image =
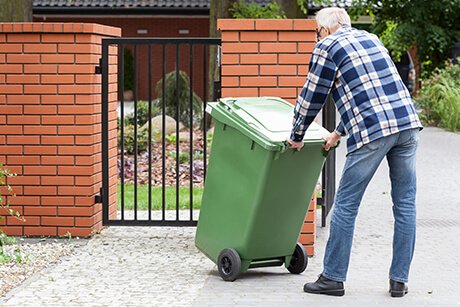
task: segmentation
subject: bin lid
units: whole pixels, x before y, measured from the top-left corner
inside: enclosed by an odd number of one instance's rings
[[[242,97],[240,98],[222,98],[217,102],[208,104],[206,111],[217,120],[233,127],[249,137],[265,148],[271,150],[278,150],[285,149],[284,141],[289,138],[292,128],[292,122],[294,111],[294,106],[288,102],[280,98],[274,97]],[[308,129],[304,138],[304,143],[323,143],[322,137],[328,134],[328,131],[313,121]]]

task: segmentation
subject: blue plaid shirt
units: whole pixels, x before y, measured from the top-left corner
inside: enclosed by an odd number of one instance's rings
[[[294,110],[293,129],[291,135],[291,140],[298,142],[302,141],[306,130],[313,121],[325,102],[330,93],[341,116],[341,121],[335,131],[342,136],[348,135],[347,146],[348,154],[377,139],[409,129],[422,127],[408,91],[401,79],[394,64],[389,55],[387,50],[376,36],[365,31],[360,31],[348,26],[342,26],[339,30],[317,43],[311,57],[306,83],[298,97]]]

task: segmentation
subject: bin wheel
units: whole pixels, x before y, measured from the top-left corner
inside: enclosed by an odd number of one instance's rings
[[[301,243],[297,243],[293,254],[291,260],[290,264],[287,268],[290,273],[295,274],[299,274],[305,271],[306,268],[308,264],[308,259],[307,254],[305,249]]]
[[[235,249],[231,248],[223,249],[219,255],[217,263],[218,269],[220,275],[224,281],[232,281],[236,280],[241,272],[242,262],[241,264],[241,259],[239,255]]]

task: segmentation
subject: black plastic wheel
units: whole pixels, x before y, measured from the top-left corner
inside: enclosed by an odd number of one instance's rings
[[[308,257],[305,249],[301,243],[297,243],[289,266],[287,268],[290,273],[295,274],[299,274],[305,271],[306,268],[308,264]]]
[[[224,281],[232,281],[236,280],[241,272],[241,259],[239,255],[235,249],[229,248],[225,248],[227,249],[223,249],[219,255],[217,263],[218,269],[220,275]]]

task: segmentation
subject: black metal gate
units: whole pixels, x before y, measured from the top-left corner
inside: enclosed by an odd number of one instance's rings
[[[324,227],[326,226],[326,222],[327,216],[331,210],[333,205],[335,193],[336,183],[335,185],[336,175],[336,151],[334,150],[329,153],[322,171],[322,196],[318,199],[318,203],[321,205],[322,211],[321,217],[322,221],[321,226]],[[323,115],[322,117],[323,125],[326,129],[330,131],[334,131],[336,127],[336,108],[334,102],[330,96],[329,96],[325,105],[323,108]]]
[[[103,38],[101,63],[102,81],[102,180],[103,225],[196,226],[197,216],[194,204],[198,206],[207,166],[207,125],[209,120],[206,116],[205,109],[208,96],[208,64],[210,48],[218,48],[221,39],[209,38]],[[109,218],[109,94],[109,47],[116,47],[118,63],[118,101],[119,105],[118,128],[118,183],[117,218]],[[125,90],[128,82],[132,83],[133,98],[131,103],[125,100]],[[213,99],[219,98],[220,88],[220,80],[216,80]],[[146,123],[141,122],[141,118],[148,118]],[[158,97],[154,99],[154,86]],[[165,133],[170,129],[175,131],[170,134]],[[129,109],[130,104],[133,108],[132,113]],[[176,122],[171,124],[171,117]],[[132,66],[128,63],[132,58]]]
[[[102,172],[103,186],[101,190],[101,198],[103,205],[103,225],[192,226],[197,225],[197,211],[194,206],[199,207],[201,194],[206,172],[208,151],[207,120],[205,110],[208,93],[208,64],[210,48],[215,48],[221,44],[220,39],[212,38],[112,38],[103,40],[101,65],[102,81]],[[114,46],[117,50],[118,79],[117,88],[119,104],[118,139],[118,185],[117,214],[116,218],[110,218],[109,196],[109,69],[109,46]],[[322,226],[326,226],[326,217],[332,207],[335,190],[335,150],[329,155],[322,173],[322,195],[318,202],[322,207]],[[126,120],[127,116],[125,107],[129,102],[124,100],[127,67],[125,50],[131,50],[133,61],[133,96],[131,120],[134,124],[129,125]],[[184,140],[184,133],[180,131],[181,110],[184,91],[180,89],[184,79],[182,71],[185,67],[188,72],[188,94],[185,106],[189,124],[187,140]],[[330,131],[335,130],[335,107],[332,101],[328,101],[323,111],[323,125]],[[151,118],[156,109],[160,111],[161,125],[161,134],[155,139],[151,120],[139,128],[139,117]],[[175,133],[166,135],[166,115],[171,115],[175,120]],[[220,75],[218,80],[213,82],[213,100],[220,98]],[[194,108],[194,98],[201,95],[202,103],[198,113]],[[162,88],[157,98],[153,98],[153,84],[159,77],[163,82],[156,82],[156,89]],[[201,114],[199,127],[194,132],[194,119],[197,113]],[[178,106],[173,111],[167,103],[168,99]],[[181,151],[181,142],[188,143],[188,147]],[[139,178],[140,169],[147,178]],[[145,147],[145,151],[140,153],[141,144]],[[154,153],[158,154],[160,162],[156,159]],[[199,176],[199,184],[193,181]],[[176,89],[168,92],[167,87]],[[168,78],[170,73],[174,73],[172,78]],[[139,109],[147,103],[147,108]],[[144,57],[140,56],[143,47]],[[181,177],[188,177],[188,182]],[[174,182],[170,182],[170,178],[174,178]],[[195,144],[198,138],[200,144]]]

